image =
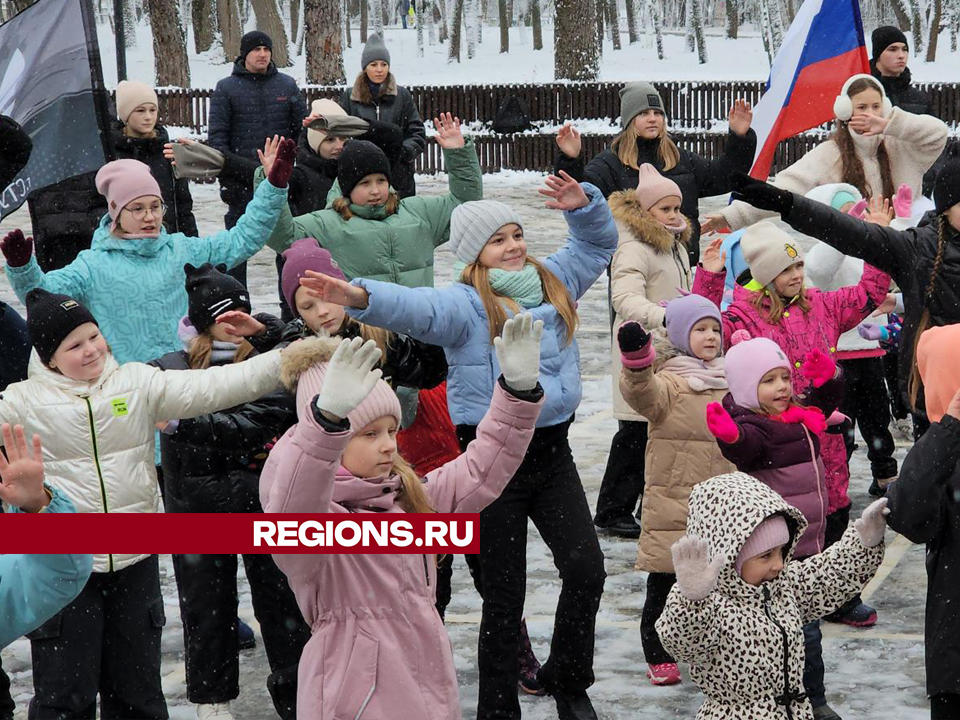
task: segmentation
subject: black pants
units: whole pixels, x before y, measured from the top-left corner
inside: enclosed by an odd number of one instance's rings
[[[649,573],[647,578],[645,599],[641,619],[640,631],[642,645],[646,662],[651,665],[675,662],[674,658],[664,648],[655,627],[656,622],[662,614],[669,593],[676,581],[676,575],[671,573]]]
[[[960,716],[960,694],[954,694],[944,693],[936,695],[931,698],[931,720],[957,720]]]
[[[449,554],[440,557],[437,564],[436,607],[441,619],[445,619],[445,611],[452,597],[452,575],[453,555]],[[466,556],[469,558],[474,556]]]
[[[151,556],[136,564],[112,573],[93,573],[78,597],[59,613],[30,634],[35,696],[30,704],[28,717],[32,720],[96,717],[98,693],[100,697],[100,714],[103,719],[168,718],[160,677],[162,628],[165,622],[163,601],[160,588],[158,556]]]
[[[477,717],[483,720],[521,717],[518,696],[518,645],[526,588],[527,519],[533,521],[551,552],[562,579],[549,657],[540,670],[539,679],[549,693],[585,691],[594,681],[593,662],[596,618],[605,579],[604,560],[567,437],[570,422],[537,430],[519,470],[501,495],[480,514],[479,580],[483,599],[478,655],[480,682]],[[475,427],[456,428],[463,449],[475,435]]]
[[[0,720],[12,720],[15,709],[15,704],[10,693],[10,679],[0,666]]]
[[[648,433],[647,422],[619,421],[619,431],[613,437],[605,471],[599,493],[594,521],[599,526],[603,527],[632,516],[637,509],[637,504],[644,490],[645,456]]]
[[[805,691],[813,707],[816,708],[826,704],[825,691],[825,669],[822,654],[822,634],[820,628],[820,620],[816,620],[803,626],[805,653],[805,661],[803,675],[803,682]]]
[[[893,350],[886,353],[881,359],[884,371],[892,415],[898,419],[905,419],[909,414],[909,408],[907,403],[900,390],[899,379],[899,354],[897,350]]]
[[[246,209],[246,203],[242,204],[228,206],[228,211],[224,218],[225,229],[232,229],[237,223],[239,219],[244,213]],[[244,262],[229,270],[228,274],[240,282],[246,287],[247,283],[247,263]]]
[[[849,520],[851,507],[847,507],[830,514],[826,517],[824,548],[830,547],[841,539],[849,524]],[[845,614],[862,603],[861,595],[858,593],[854,597],[847,601],[844,605],[837,609],[836,614],[841,616]]]
[[[873,477],[878,480],[891,478],[897,475],[897,463],[894,458],[895,446],[889,427],[891,419],[889,397],[886,389],[884,369],[881,357],[839,361],[846,381],[840,411],[858,425],[867,447],[867,453]],[[856,446],[854,425],[850,425],[844,437],[849,459]]]

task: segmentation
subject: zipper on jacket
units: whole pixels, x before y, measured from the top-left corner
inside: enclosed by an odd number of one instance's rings
[[[83,399],[87,405],[89,426],[90,428],[94,462],[97,473],[100,486],[103,509],[104,513],[109,513],[107,498],[107,493],[100,463],[98,449],[93,411],[89,396],[84,396]],[[114,571],[112,554],[108,554],[109,571]]]
[[[771,600],[769,587],[765,584],[762,588],[764,601],[763,600],[764,611],[768,618],[780,631],[783,643],[783,694],[774,698],[776,704],[783,706],[787,714],[788,720],[793,720],[794,716],[791,708],[792,704],[806,699],[806,694],[791,691],[789,677],[789,659],[788,638],[785,628],[775,618],[771,609]]]
[[[423,564],[426,584],[429,588],[431,585],[429,575],[429,571],[427,563],[426,555],[422,555]]]
[[[684,268],[678,245],[678,243],[674,243],[673,248],[673,258],[678,268],[678,273],[681,279],[681,283],[685,285],[684,290],[690,290],[690,273]]]

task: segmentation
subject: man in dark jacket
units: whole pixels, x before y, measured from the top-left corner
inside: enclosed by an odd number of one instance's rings
[[[911,73],[907,65],[909,57],[909,48],[906,37],[900,29],[893,26],[883,26],[874,30],[871,37],[872,45],[872,57],[870,64],[872,74],[881,82],[892,105],[916,114],[931,114],[931,101],[927,93],[913,86]]]
[[[297,141],[308,109],[294,78],[279,72],[272,58],[272,39],[261,31],[250,31],[241,38],[240,56],[235,61],[231,76],[218,82],[211,100],[208,139],[210,146],[222,151],[253,159],[257,159],[257,150],[262,148],[266,138],[278,135]],[[242,180],[233,179],[221,181],[221,198],[230,207],[224,219],[226,227],[231,229],[243,213],[253,194],[253,174],[249,178]],[[242,264],[230,272],[242,282],[246,283],[246,265]]]

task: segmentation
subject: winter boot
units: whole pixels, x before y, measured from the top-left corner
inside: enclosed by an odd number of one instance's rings
[[[224,703],[202,704],[197,705],[197,714],[198,720],[234,720],[234,716],[231,711],[229,702]]]
[[[238,646],[239,650],[247,650],[256,648],[256,638],[253,629],[241,619],[238,617],[237,622]]]
[[[267,679],[267,688],[277,714],[283,720],[295,720],[297,716],[296,711],[296,703],[298,687],[298,665],[293,665],[278,670],[270,674]]]
[[[860,628],[866,628],[874,626],[878,619],[877,611],[873,608],[861,602],[854,603],[849,603],[836,611],[825,616],[823,619],[829,622],[843,624],[853,627]]]
[[[518,685],[521,692],[539,697],[547,694],[537,679],[537,674],[541,666],[534,653],[528,633],[525,621],[521,623],[521,636],[518,660],[519,668],[519,678]]]
[[[813,709],[814,720],[842,720],[840,716],[827,704],[825,704]]]
[[[598,720],[598,717],[592,704],[585,691],[576,691],[568,693],[554,693],[553,696],[557,706],[558,716],[558,720]]]
[[[611,523],[603,525],[596,525],[601,534],[628,539],[636,539],[640,537],[641,531],[641,526],[632,516],[627,516]]]
[[[648,665],[647,676],[653,685],[672,685],[679,684],[682,679],[677,663],[669,663],[654,664]]]

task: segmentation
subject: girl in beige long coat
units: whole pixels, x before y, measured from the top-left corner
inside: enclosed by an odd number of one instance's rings
[[[617,336],[621,350],[620,388],[628,404],[649,419],[649,440],[646,450],[646,487],[642,512],[642,525],[637,568],[648,572],[647,589],[641,621],[641,639],[648,666],[647,676],[654,685],[670,685],[681,681],[675,659],[663,648],[655,627],[675,578],[670,548],[686,531],[688,499],[693,487],[706,478],[735,470],[724,458],[706,423],[706,406],[721,399],[728,391],[723,367],[720,309],[707,299],[691,295],[671,301],[665,309],[666,337],[659,329],[648,335],[637,322],[624,323]]]
[[[649,164],[642,164],[639,170],[639,184],[635,191],[624,190],[612,194],[608,200],[619,234],[618,248],[611,263],[611,302],[616,315],[614,336],[621,324],[627,321],[639,322],[646,328],[663,327],[665,310],[660,303],[679,297],[681,289],[690,290],[691,282],[687,245],[691,236],[691,223],[679,212],[682,200],[680,188]],[[647,439],[647,420],[625,402],[619,391],[620,353],[614,342],[612,346],[612,365],[614,412],[620,427],[612,442],[610,453],[597,504],[595,524],[607,533],[637,539],[641,531],[632,514],[644,489],[644,456]]]

